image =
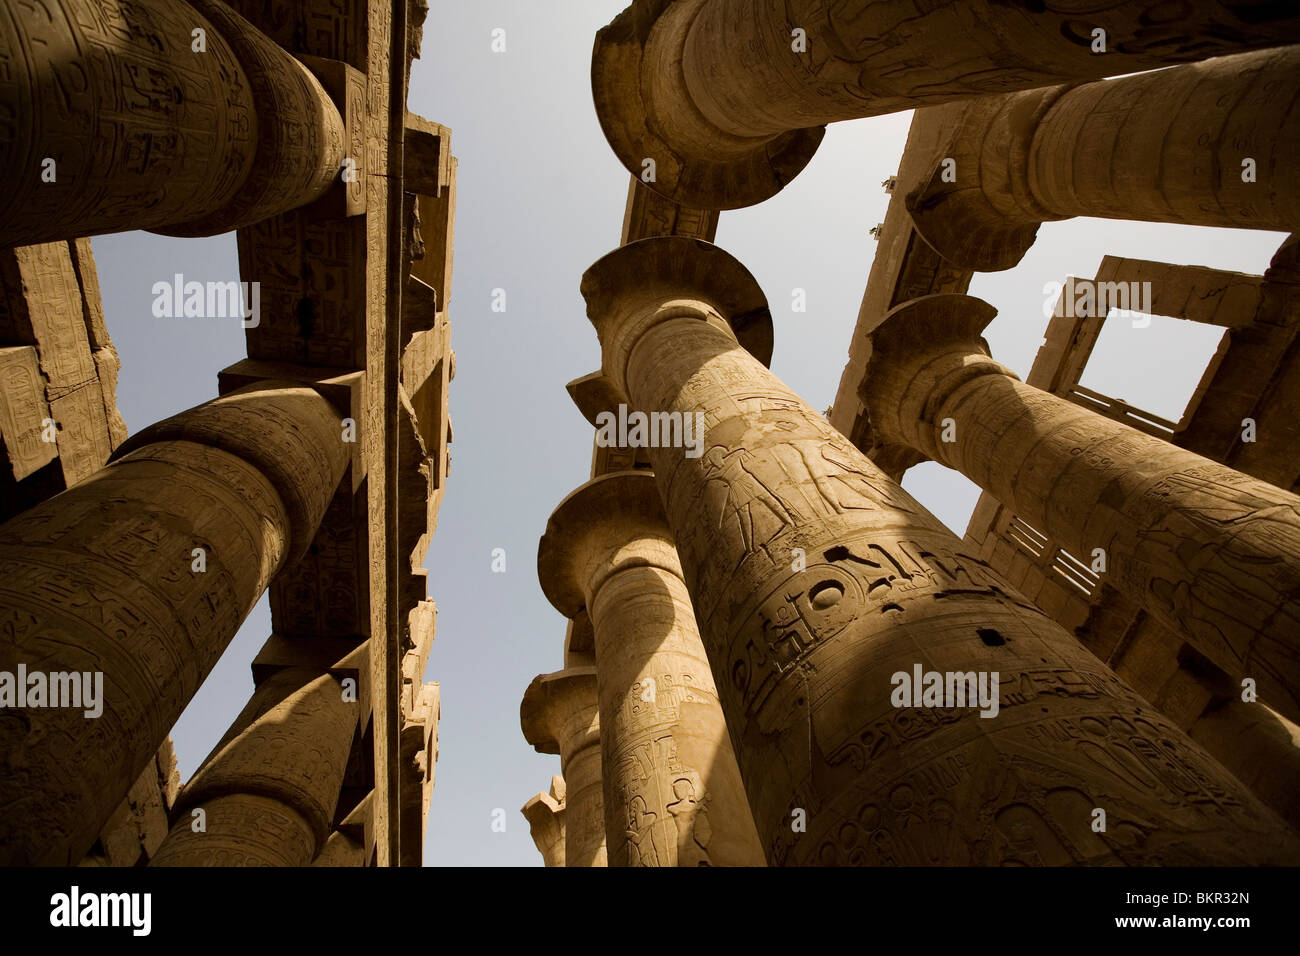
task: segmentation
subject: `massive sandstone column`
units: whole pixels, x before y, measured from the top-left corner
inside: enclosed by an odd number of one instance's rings
[[[958,267],[983,271],[1005,270],[1017,264],[1032,244],[1040,222],[1083,216],[1288,231],[1300,229],[1300,46],[1223,57],[1152,73],[1071,87],[1062,86],[954,103],[917,113],[918,130],[939,130],[930,173],[905,201],[918,231],[938,253]]]
[[[156,751],[277,570],[306,552],[349,459],[337,412],[316,390],[289,383],[265,382],[249,386],[149,427],[118,448],[111,463],[90,478],[0,526],[0,671],[102,673],[102,715],[88,719],[79,708],[0,709],[0,864],[64,864],[77,862]]]
[[[302,205],[321,195],[341,170],[346,145],[340,112],[308,69],[219,0],[45,0],[41,3],[0,5],[0,59],[12,71],[0,90],[0,165],[8,171],[6,187],[0,193],[0,246],[22,245],[130,229],[152,229],[176,235],[216,235]]]
[[[596,675],[594,667],[570,667],[562,671],[537,676],[530,684],[521,703],[521,725],[525,738],[539,753],[559,753],[566,791],[564,865],[571,867],[607,867],[606,839],[602,792],[602,770]]]
[[[539,547],[538,570],[543,591],[556,608],[571,618],[586,608],[593,624],[600,717],[605,826],[611,866],[678,866],[765,865],[763,857],[670,531],[665,520],[653,475],[625,470],[594,478],[567,497],[551,516]],[[681,458],[683,448],[669,450]]]
[[[1231,698],[1211,705],[1188,729],[1189,735],[1211,753],[1268,806],[1272,807],[1293,827],[1300,829],[1300,728],[1260,702],[1247,703],[1237,698]]]
[[[157,866],[306,866],[312,862],[330,835],[359,712],[356,693],[346,694],[338,678],[314,668],[293,666],[264,679],[239,717],[183,790],[173,812],[173,826],[149,865]],[[195,829],[197,810],[202,810],[203,829]]]
[[[1300,497],[1025,384],[989,357],[979,335],[997,311],[979,299],[955,293],[921,297],[894,308],[871,336],[871,353],[861,387],[876,446],[904,445],[958,470],[1079,559],[1091,564],[1098,547],[1104,551],[1107,580],[1234,678],[1254,677],[1261,699],[1294,721],[1300,717]]]
[[[957,3],[851,0],[829,6],[822,0],[638,0],[597,34],[592,65],[593,94],[602,129],[622,164],[656,191],[687,206],[715,209],[750,205],[772,196],[805,166],[821,140],[823,124],[947,102],[961,97],[1001,93],[1108,76],[1300,41],[1300,21],[1290,9],[1216,0],[1171,3],[1166,0],[1112,0],[1086,4],[1039,4],[973,0]],[[1097,52],[1097,30],[1104,31],[1105,52]]]
[[[755,295],[754,278],[726,253],[697,239],[658,238],[632,243],[598,261],[584,276],[582,290],[601,341],[604,372],[636,409],[705,413],[705,453],[694,460],[671,448],[649,450],[768,863],[947,864],[1150,864],[1296,861],[1296,837],[1234,778],[1064,631],[965,550],[963,543],[738,345],[725,320],[726,302]],[[973,707],[893,707],[896,675],[924,671],[1000,674],[1000,710],[990,719]],[[1091,831],[1094,809],[1107,812],[1107,832]]]

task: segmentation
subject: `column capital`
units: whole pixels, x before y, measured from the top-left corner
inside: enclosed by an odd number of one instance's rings
[[[1017,266],[1034,242],[1041,222],[1060,218],[1036,202],[1029,186],[1033,133],[1049,110],[1073,87],[1069,84],[1002,95],[980,97],[917,111],[912,135],[925,142],[926,129],[938,130],[938,146],[920,183],[905,198],[905,205],[917,232],[941,257],[959,266],[981,272],[1003,271]],[[998,150],[987,149],[987,143],[998,143]]]
[[[682,64],[688,31],[707,0],[680,0],[670,3],[634,3],[596,34],[591,73],[593,99],[601,127],[620,162],[652,190],[683,205],[706,209],[733,209],[756,204],[776,194],[809,163],[824,135],[824,125],[763,136],[737,136],[720,129],[693,106]],[[652,168],[653,179],[642,178]]]
[[[542,855],[545,865],[549,867],[565,867],[565,813],[566,809],[565,786],[562,776],[553,776],[550,791],[537,793],[522,806],[521,812],[530,825],[530,832],[537,848]]]
[[[765,366],[770,365],[773,345],[772,320],[765,294],[752,274],[735,258],[716,245],[695,238],[674,236],[649,238],[630,243],[602,257],[584,272],[580,289],[602,347],[602,371],[618,394],[626,394],[625,376],[628,359],[641,336],[657,323],[682,318],[697,318],[723,329]]]
[[[910,447],[936,459],[933,415],[948,395],[969,379],[986,374],[1016,375],[992,359],[981,334],[997,313],[996,308],[975,297],[953,293],[941,293],[915,298],[890,310],[881,323],[868,335],[869,351],[858,394],[866,410],[865,448],[878,449],[894,446]]]
[[[572,753],[599,742],[598,705],[595,667],[574,667],[534,677],[526,690],[520,708],[520,722],[524,737],[539,753],[560,754],[564,760]]]
[[[538,576],[543,591],[553,606],[572,619],[587,606],[604,581],[622,569],[640,566],[658,566],[680,577],[682,573],[653,474],[645,470],[614,472],[594,478],[567,496],[550,516],[538,550]]]

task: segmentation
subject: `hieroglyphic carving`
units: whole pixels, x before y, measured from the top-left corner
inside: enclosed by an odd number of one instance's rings
[[[0,349],[0,435],[14,480],[22,480],[57,457],[56,444],[42,439],[50,415],[35,348],[18,346]]]
[[[1300,498],[1024,383],[989,358],[976,334],[995,314],[989,305],[967,296],[933,296],[901,306],[872,334],[874,351],[864,394],[883,442],[906,444],[956,469],[1073,555],[1090,555],[1100,547],[1107,558],[1107,580],[1234,678],[1256,677],[1262,699],[1290,719],[1300,714]],[[940,423],[950,417],[955,424],[955,441],[939,441]]]
[[[695,460],[661,447],[649,451],[769,863],[868,862],[867,851],[853,853],[855,828],[865,823],[882,861],[934,861],[957,841],[969,845],[973,861],[1017,858],[1036,863],[1033,815],[1068,848],[1058,863],[1293,859],[1299,851],[1279,821],[1214,761],[999,577],[737,344],[715,303],[736,295],[694,269],[683,268],[680,284],[663,288],[682,318],[664,319],[653,296],[612,297],[591,313],[605,350],[605,369],[636,407],[705,414],[707,454]],[[991,721],[970,708],[929,712],[891,706],[890,675],[919,663],[942,672],[995,671],[1005,683],[1009,705]],[[1104,755],[1115,740],[1162,766],[1162,777],[1195,794],[1194,805],[1156,792]],[[612,253],[587,272],[583,292],[609,289],[609,278],[672,239]],[[768,675],[760,698],[726,670],[762,650]],[[1117,807],[1109,843],[1094,842],[1084,806]],[[1079,727],[1072,751],[1043,745],[1038,727]],[[772,517],[761,535],[735,516],[752,512],[757,501]],[[744,466],[729,472],[716,492],[719,458],[743,455]],[[806,812],[806,832],[791,826],[792,813]],[[921,787],[945,790],[920,804]],[[665,250],[660,266],[684,253]],[[1000,837],[988,822],[1001,813]],[[662,277],[652,264],[637,271]],[[1128,841],[1135,827],[1145,838]]]
[[[1298,144],[1287,116],[1300,89],[1300,49],[1293,46],[1241,54],[1120,79],[991,96],[950,104],[917,120],[949,132],[929,162],[928,175],[906,199],[916,229],[944,259],[960,267],[990,272],[1010,268],[1024,257],[1041,222],[1086,216],[1292,231],[1300,225],[1300,201],[1291,164]],[[1240,170],[1244,156],[1266,171],[1276,188],[1261,192]],[[954,163],[964,171],[958,180],[941,174],[944,163]],[[995,159],[985,148],[990,140],[1002,144]],[[1115,168],[1128,170],[1123,178],[1112,175]]]
[[[246,707],[182,791],[175,810],[176,822],[151,864],[165,866],[209,865],[214,853],[242,846],[245,836],[232,827],[219,831],[222,839],[213,840],[192,830],[189,811],[214,799],[223,799],[237,793],[272,799],[305,823],[313,839],[305,847],[293,828],[280,834],[293,834],[275,851],[281,865],[307,865],[315,856],[329,835],[360,708],[356,699],[346,697],[336,677],[303,667],[281,669],[261,683]],[[248,846],[249,853],[264,852],[269,843],[253,837]]]
[[[611,866],[762,865],[764,859],[747,808],[721,708],[651,475],[636,470],[597,477],[569,496],[551,517],[537,557],[543,591],[562,613],[576,615],[585,606],[593,625],[600,718],[606,836]],[[694,837],[678,830],[692,821],[700,823]]]
[[[974,95],[991,95],[1137,71],[1296,42],[1300,32],[1284,10],[1245,14],[1232,2],[1182,3],[1173,9],[1162,0],[1093,2],[1085,11],[1048,4],[1010,5],[992,0],[938,6],[913,0],[891,5],[849,4],[827,9],[822,0],[790,0],[755,11],[747,0],[680,0],[669,4],[633,4],[597,35],[592,74],[593,96],[604,133],[625,168],[639,176],[644,157],[657,162],[651,188],[679,202],[702,208],[735,208],[759,202],[775,194],[804,168],[821,138],[821,124],[932,105]],[[1091,48],[1096,26],[1109,38],[1105,56],[1096,56]],[[792,46],[791,24],[804,24],[805,51]]]

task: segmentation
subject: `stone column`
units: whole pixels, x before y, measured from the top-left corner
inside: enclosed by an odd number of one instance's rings
[[[559,753],[566,790],[564,855],[566,867],[607,867],[606,841],[601,778],[602,774],[596,674],[594,667],[571,667],[561,671],[536,677],[529,685],[521,705],[521,725],[525,738],[539,753]]]
[[[305,866],[311,864],[333,830],[334,816],[359,715],[355,684],[350,696],[337,678],[314,668],[297,667],[280,670],[262,682],[239,717],[183,790],[173,813],[174,825],[151,862],[151,866]]]
[[[543,591],[555,607],[572,618],[586,607],[593,625],[600,714],[605,824],[610,863],[615,866],[679,866],[764,865],[765,861],[751,817],[724,718],[653,476],[643,471],[622,471],[596,477],[572,493],[552,514],[539,547],[538,570]]]
[[[648,449],[769,864],[1213,864],[1297,860],[1296,837],[1233,777],[1063,630],[970,554],[958,539],[738,344],[725,322],[728,301],[761,295],[752,276],[725,252],[696,239],[656,238],[630,244],[598,261],[584,276],[582,290],[601,342],[604,372],[635,408],[705,415],[704,455],[685,459],[676,449]],[[902,696],[916,670],[1000,682],[987,707],[913,706]],[[1108,831],[1092,832],[1093,810],[1106,810]]]
[[[1078,7],[979,0],[953,3],[855,1],[827,7],[823,0],[674,0],[634,3],[597,34],[592,66],[592,88],[598,116],[609,142],[626,168],[657,192],[687,206],[710,209],[747,206],[772,196],[804,167],[820,142],[823,124],[947,102],[962,97],[1002,93],[1121,74],[1300,41],[1300,29],[1291,10],[1225,2],[1168,3],[1163,0],[1117,0]]]
[[[565,786],[563,778],[557,775],[552,777],[550,792],[539,792],[526,802],[520,811],[530,824],[530,833],[546,867],[565,867]]]
[[[959,471],[1077,558],[1091,565],[1095,549],[1103,549],[1107,581],[1235,679],[1254,677],[1261,699],[1291,719],[1300,719],[1300,497],[1023,383],[989,356],[979,336],[997,311],[979,299],[954,293],[918,298],[893,309],[873,334],[862,391],[876,446],[905,445]]]
[[[1300,227],[1300,46],[1241,54],[1130,77],[969,100],[919,112],[915,121],[924,138],[932,129],[939,144],[927,175],[905,201],[918,231],[943,258],[962,268],[993,272],[1015,266],[1033,242],[1040,222],[1082,216],[1289,231]]]
[[[0,864],[69,864],[77,861],[154,754],[277,570],[306,552],[348,461],[338,412],[313,388],[265,381],[239,390],[150,427],[120,446],[110,464],[89,479],[0,525],[0,671],[87,674],[88,692],[102,679],[98,715],[86,717],[86,707],[0,709]]]
[[[1300,830],[1300,760],[1300,728],[1263,704],[1243,702],[1239,699],[1228,699],[1211,705],[1189,728],[1189,736],[1213,754],[1264,803],[1273,808],[1293,827]]]
[[[177,235],[215,235],[300,206],[323,194],[340,170],[345,150],[344,121],[320,84],[302,64],[219,0],[45,0],[42,11],[10,3],[0,10],[0,58],[14,73],[0,91],[0,114],[8,118],[0,140],[0,165],[12,173],[0,198],[0,246],[22,245],[130,229],[153,229]]]

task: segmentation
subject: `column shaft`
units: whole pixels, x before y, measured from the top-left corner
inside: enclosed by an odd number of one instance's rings
[[[306,551],[347,462],[337,413],[315,390],[269,382],[241,390],[153,426],[118,449],[115,460],[90,478],[0,526],[0,646],[0,673],[85,674],[87,692],[100,680],[99,715],[86,717],[87,708],[7,704],[0,712],[0,862],[7,864],[75,864],[162,742],[278,568]]]
[[[336,677],[306,668],[289,668],[264,680],[242,713],[183,790],[173,814],[175,822],[150,864],[156,866],[306,866],[312,862],[329,837],[358,717],[355,694],[349,701]],[[196,829],[194,810],[202,810],[204,829]]]
[[[1300,713],[1300,498],[1004,375],[991,373],[966,382],[934,407],[936,436],[945,417],[955,422],[956,442],[934,442],[935,459],[959,471],[1080,559],[1091,562],[1096,547],[1104,550],[1107,579],[1235,678],[1255,677],[1262,698],[1295,719]]]
[[[1231,3],[1182,4],[1177,12],[1154,0],[1092,4],[1086,16],[980,0],[953,4],[849,2],[832,12],[819,0],[707,0],[690,23],[681,46],[681,69],[691,102],[714,126],[734,136],[770,136],[790,129],[908,109],[980,93],[999,93],[1142,70],[1300,40],[1300,26],[1288,14],[1247,23],[1234,14]],[[793,29],[802,27],[807,35],[807,55],[795,51]],[[1093,29],[1106,30],[1106,53],[1093,53]]]
[[[1265,803],[1273,808],[1292,826],[1300,830],[1300,728],[1260,703],[1246,703],[1238,699],[1230,699],[1208,708],[1189,728],[1190,736],[1212,753],[1240,780]]]
[[[1289,718],[1300,719],[1300,497],[1025,384],[989,357],[978,336],[996,313],[986,302],[963,295],[934,295],[896,307],[872,334],[872,355],[862,385],[878,444],[901,443],[959,471],[1078,559],[1092,564],[1100,548],[1108,581],[1235,679],[1255,678],[1261,699]]]
[[[576,618],[585,607],[592,623],[599,706],[606,837],[610,866],[763,865],[765,861],[750,814],[716,690],[653,477],[644,471],[619,471],[596,477],[569,495],[550,517],[538,551],[538,575],[548,599],[563,613]]]
[[[599,738],[586,740],[582,747],[561,752],[562,771],[566,781],[565,836],[565,867],[608,867],[602,776],[601,748]]]
[[[597,262],[584,277],[583,291],[601,339],[605,372],[639,409],[704,414],[704,454],[693,459],[667,448],[649,448],[758,829],[771,864],[1164,864],[1296,859],[1297,845],[1289,829],[1218,764],[1057,625],[964,550],[964,544],[735,342],[715,303],[726,300],[717,287],[740,266],[704,244],[655,239],[629,245]],[[919,707],[896,693],[914,671],[1001,677],[997,713],[988,719],[962,699]],[[1107,831],[1092,830],[1096,808],[1107,814]]]
[[[130,229],[165,229],[179,235],[215,235],[302,205],[322,194],[340,170],[344,151],[343,120],[319,83],[302,64],[218,0],[45,0],[38,10],[10,3],[0,10],[0,58],[16,72],[0,91],[0,109],[10,126],[0,138],[0,165],[12,171],[11,183],[0,195],[0,246],[22,245]]]
[[[804,166],[816,149],[825,123],[945,103],[966,97],[1000,94],[1133,72],[1300,41],[1300,24],[1290,10],[1244,9],[1239,3],[1138,0],[1071,6],[969,0],[959,3],[859,0],[828,5],[822,0],[677,0],[667,3],[635,3],[597,34],[592,70],[593,95],[601,125],[617,156],[635,176],[653,172],[646,185],[675,201],[701,209],[733,208],[759,202],[781,190]]]
[[[916,122],[942,130],[931,173],[906,200],[917,229],[943,257],[959,267],[988,271],[1010,268],[1023,258],[1041,222],[1081,216],[1290,231],[1300,225],[1300,46],[1239,54],[1142,75],[954,103],[919,115]]]
[[[565,787],[564,854],[566,867],[605,867],[607,863],[602,787],[601,738],[595,669],[588,666],[570,666],[564,670],[535,677],[525,692],[520,711],[521,725],[525,738],[541,753],[559,753]]]
[[[601,711],[607,842],[614,865],[649,866],[765,865],[729,740],[722,711],[685,586],[678,573],[650,565],[626,568],[604,579],[590,607],[596,638],[597,669]]]

